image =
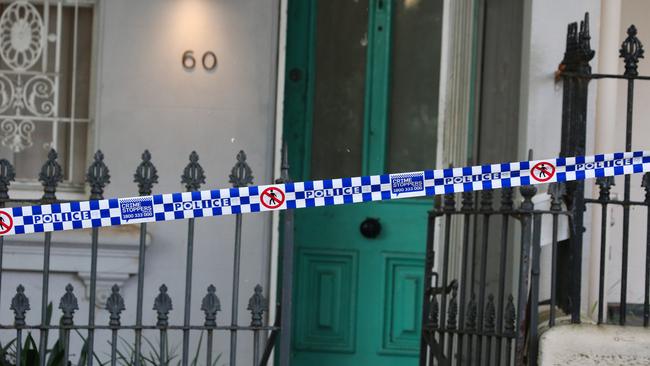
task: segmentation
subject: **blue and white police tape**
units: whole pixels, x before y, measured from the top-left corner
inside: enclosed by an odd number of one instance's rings
[[[126,198],[121,198],[7,208],[0,210],[0,235],[9,235],[104,227],[138,223],[167,221],[191,218],[347,204],[427,196],[535,184],[581,180],[590,178],[630,174],[650,171],[650,152],[640,151],[589,156],[517,162],[392,174],[310,181],[280,184],[165,194]]]

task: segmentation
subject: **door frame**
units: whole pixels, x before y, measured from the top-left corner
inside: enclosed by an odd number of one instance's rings
[[[479,0],[443,0],[443,5],[438,120],[438,135],[441,142],[437,145],[436,168],[455,162],[465,162],[472,152],[469,146],[473,141],[476,110],[470,108],[458,108],[463,104],[476,104],[476,89],[478,76],[475,70],[478,59],[477,51],[479,47],[480,30],[477,24],[478,13],[477,6]],[[300,87],[307,87],[305,75],[292,75],[290,68],[292,62],[298,61],[303,64],[308,65],[313,54],[307,35],[314,34],[292,31],[306,26],[304,22],[299,26],[288,20],[298,11],[305,11],[309,1],[293,0],[279,0],[278,54],[276,88],[274,176],[279,176],[282,157],[282,147],[287,146],[287,156],[303,156],[303,161],[299,164],[292,164],[292,179],[298,181],[309,173],[304,164],[312,159],[306,148],[305,136],[311,136],[311,130],[307,130],[307,125],[311,125],[311,99],[306,100],[309,105],[304,108],[285,108],[286,93],[298,93]],[[279,254],[283,246],[283,215],[274,211],[272,238],[272,260],[271,273],[271,293],[275,296],[280,296],[282,288],[279,279],[283,268]],[[302,116],[302,122],[297,126],[288,127],[283,121],[290,115]],[[469,49],[454,46],[467,40],[461,37],[462,31],[469,31],[472,45]],[[380,161],[373,162],[373,167],[380,163],[384,165],[385,157],[382,153]],[[387,108],[389,87],[384,91],[386,98],[383,108]],[[303,78],[298,82],[289,82],[289,79],[297,76]],[[372,168],[369,163],[362,168],[364,174]],[[464,147],[454,149],[449,145],[463,143]],[[438,248],[439,237],[435,237],[434,248]],[[311,18],[316,13],[310,13],[310,25],[315,24]],[[381,138],[386,139],[386,130],[383,129]],[[460,131],[464,136],[455,135],[452,131]],[[385,77],[390,78],[389,70],[385,69]],[[390,43],[383,52],[390,52]],[[313,97],[313,88],[306,94]],[[296,48],[296,43],[304,45]],[[467,19],[471,19],[468,25]]]

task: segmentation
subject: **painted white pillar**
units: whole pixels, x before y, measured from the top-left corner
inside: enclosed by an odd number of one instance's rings
[[[450,164],[457,166],[465,166],[468,158],[467,153],[469,128],[470,114],[472,65],[473,55],[473,39],[475,32],[474,10],[476,5],[474,0],[445,0],[443,4],[443,14],[441,52],[441,62],[439,96],[437,163],[437,168],[446,167]],[[449,260],[449,278],[459,278],[460,264],[461,257],[462,229],[460,217],[452,219],[451,248]],[[435,253],[442,253],[439,245],[443,234],[442,225],[444,220],[437,220],[436,235],[434,246]],[[440,260],[442,256],[438,255],[436,260]]]
[[[618,50],[620,46],[621,0],[601,0],[601,17],[599,34],[600,40],[597,51],[599,69],[592,72],[617,74],[620,63],[618,56]],[[603,79],[598,81],[597,94],[594,151],[598,153],[614,152],[615,148],[617,104],[618,88],[616,79]],[[601,211],[598,209],[593,211],[591,229],[591,254],[589,262],[589,279],[588,308],[593,319],[597,319],[598,309],[594,305],[598,302],[600,261]],[[592,192],[596,198],[599,192],[595,188]],[[607,288],[605,288],[605,301],[607,298]],[[611,219],[612,213],[607,216]]]

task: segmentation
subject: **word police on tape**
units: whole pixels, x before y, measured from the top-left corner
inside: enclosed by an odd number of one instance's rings
[[[640,151],[589,156],[516,162],[393,174],[342,178],[260,186],[254,186],[147,196],[7,208],[0,209],[0,235],[9,235],[113,226],[134,223],[167,221],[191,218],[346,204],[426,196],[546,183],[572,181],[593,178],[646,172],[650,171],[650,153]]]

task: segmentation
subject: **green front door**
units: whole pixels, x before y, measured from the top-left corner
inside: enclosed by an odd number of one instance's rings
[[[296,180],[318,179],[420,170],[434,167],[436,155],[441,4],[439,0],[289,0],[288,14],[284,136],[288,144],[292,178]],[[432,206],[432,200],[403,200],[332,207],[313,208],[296,211],[295,225],[294,322],[291,365],[416,365],[419,353],[426,214]],[[378,221],[381,230],[361,232],[360,227],[365,221],[367,229]]]

